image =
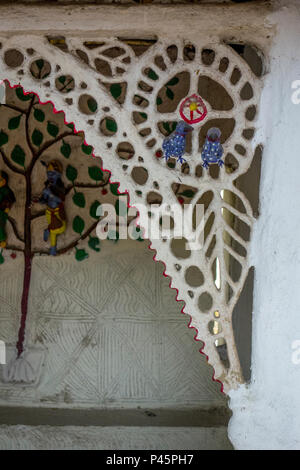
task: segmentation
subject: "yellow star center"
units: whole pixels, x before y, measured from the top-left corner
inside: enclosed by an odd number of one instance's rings
[[[195,111],[197,108],[198,107],[196,102],[193,102],[189,105],[190,111]]]

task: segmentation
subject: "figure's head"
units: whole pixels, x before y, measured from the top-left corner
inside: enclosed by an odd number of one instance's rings
[[[221,132],[219,128],[213,127],[214,128],[210,128],[207,132],[207,137],[209,141],[213,142],[217,142],[219,141],[221,136]]]
[[[61,174],[62,174],[63,170],[63,167],[60,161],[58,160],[51,160],[47,165],[47,172],[51,171],[55,171]]]
[[[47,170],[47,177],[48,181],[52,184],[56,183],[59,178],[60,180],[63,171],[63,167],[60,161],[56,160],[52,160],[48,163],[42,162],[43,165],[46,166]]]
[[[192,131],[193,129],[194,128],[182,120],[181,121],[180,120],[176,126],[176,132],[179,132],[181,134],[185,134]]]
[[[0,173],[0,187],[4,187],[8,182],[8,175],[5,171],[1,170]]]

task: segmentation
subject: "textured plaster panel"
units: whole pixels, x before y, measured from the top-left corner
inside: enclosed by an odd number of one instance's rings
[[[225,398],[220,391],[220,385],[212,381],[212,368],[207,365],[204,357],[199,352],[200,343],[194,341],[192,331],[187,328],[188,317],[180,314],[181,303],[175,301],[176,292],[168,287],[168,280],[162,276],[163,265],[152,261],[152,254],[144,243],[129,241],[103,243],[101,253],[79,264],[72,256],[62,256],[55,259],[43,256],[34,258],[28,323],[27,344],[45,349],[46,357],[40,380],[36,387],[0,386],[1,403],[49,406],[118,407],[153,406],[198,406],[206,404],[220,404]],[[4,328],[6,341],[13,344],[16,339],[15,323],[18,311],[18,300],[22,271],[14,272],[15,281],[6,291],[1,281],[3,302],[11,303],[13,311],[9,321],[6,311],[0,317],[0,332]],[[12,273],[8,271],[0,274],[3,280]]]
[[[0,450],[52,450],[56,449],[67,450],[89,449],[94,450],[131,450],[135,449],[162,450],[174,449],[179,450],[228,450],[232,448],[228,440],[225,427],[209,428],[166,428],[116,427],[112,428],[90,427],[63,427],[37,426],[33,427],[27,426],[0,426]]]
[[[299,240],[300,213],[299,208],[299,174],[300,170],[299,149],[300,106],[292,103],[292,81],[300,79],[300,67],[299,52],[296,46],[300,40],[300,6],[298,1],[292,2],[281,2],[284,6],[280,12],[269,19],[276,25],[278,33],[271,51],[270,72],[266,78],[261,105],[262,110],[260,123],[262,139],[266,143],[264,151],[262,171],[260,217],[257,223],[252,246],[252,258],[255,269],[252,364],[252,384],[248,387],[241,387],[238,391],[230,393],[231,399],[230,403],[233,413],[229,428],[229,435],[236,449],[300,449],[300,429],[299,425],[300,407],[299,391],[300,381],[300,365],[292,362],[292,342],[300,339],[299,320],[300,301]]]
[[[22,257],[16,259],[14,263],[7,263],[5,270],[1,269],[0,296],[1,301],[0,304],[0,339],[7,343],[10,341],[16,342],[17,338],[17,334],[20,315],[20,307],[22,291],[23,278],[22,273],[24,264]]]

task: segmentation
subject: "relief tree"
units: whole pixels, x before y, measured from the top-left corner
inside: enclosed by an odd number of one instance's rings
[[[7,87],[7,96],[6,103],[1,105],[0,122],[0,154],[2,162],[0,169],[8,177],[9,187],[16,200],[11,200],[4,212],[2,227],[3,231],[2,249],[0,263],[5,261],[4,253],[10,253],[11,258],[16,257],[16,253],[23,253],[24,263],[23,289],[21,304],[21,317],[17,345],[17,359],[21,356],[24,350],[25,332],[33,257],[37,255],[60,255],[73,251],[77,260],[81,261],[88,257],[91,250],[100,251],[100,240],[94,235],[99,218],[101,203],[113,203],[119,213],[120,203],[118,196],[118,183],[110,183],[110,173],[101,169],[101,159],[92,157],[93,148],[85,143],[83,132],[76,133],[73,124],[65,124],[64,113],[54,112],[52,103],[42,104],[34,93],[24,93],[22,87],[11,88]],[[109,127],[113,124],[109,121],[105,124]]]

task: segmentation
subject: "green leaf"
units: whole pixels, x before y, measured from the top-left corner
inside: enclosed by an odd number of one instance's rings
[[[90,178],[96,181],[104,180],[103,179],[103,172],[100,168],[96,166],[93,166],[88,168],[88,171]]]
[[[22,114],[21,116],[21,114],[18,116],[14,117],[9,120],[8,125],[8,129],[11,130],[17,129],[19,127]]]
[[[147,114],[143,112],[141,112],[139,113],[141,117],[145,120],[147,119]]]
[[[168,167],[171,168],[175,168],[175,164],[176,165],[174,162],[170,162],[170,160],[167,164]]]
[[[98,208],[102,205],[101,204],[99,201],[96,200],[91,204],[90,209],[90,216],[93,218],[98,219],[100,215],[99,214]],[[98,216],[97,214],[98,211]]]
[[[8,141],[8,135],[4,132],[1,129],[0,134],[0,146],[5,145]]]
[[[71,147],[68,143],[63,140],[63,143],[61,147],[60,146],[60,150],[62,154],[65,158],[69,158],[71,153]]]
[[[74,132],[75,132],[75,128],[73,123],[68,123],[67,126],[68,127]]]
[[[3,256],[3,251],[1,248],[0,255],[0,265],[4,263],[5,260]]]
[[[11,156],[12,160],[19,165],[23,166],[24,168],[25,158],[25,153],[23,149],[17,144],[12,151]]]
[[[39,59],[35,61],[36,64],[39,70],[43,70],[41,69],[43,68],[45,63],[43,59]]]
[[[90,236],[89,238],[88,245],[89,247],[97,252],[101,251],[100,250],[100,246],[99,248],[100,242],[99,238]]]
[[[195,191],[189,190],[185,190],[182,192],[178,194],[184,196],[188,198],[192,198],[195,194]]]
[[[44,121],[45,117],[45,113],[40,109],[35,109],[34,112],[34,117],[37,121],[42,122]]]
[[[133,234],[132,232],[132,237],[137,241],[144,241],[144,239],[142,237],[142,231],[140,227],[135,227]]]
[[[88,155],[92,155],[91,154],[93,150],[93,147],[89,145],[84,144],[83,143],[81,147],[83,152]]]
[[[33,144],[37,146],[38,147],[40,146],[43,140],[43,135],[39,130],[35,129],[32,134],[32,140]]]
[[[179,81],[180,80],[176,77],[174,77],[168,82],[167,82],[166,86],[169,87],[167,86],[172,86],[176,85]]]
[[[164,129],[165,129],[168,134],[168,135],[172,133],[176,128],[177,122],[163,122],[162,124]]]
[[[157,74],[151,69],[149,69],[148,76],[149,78],[153,80],[157,80],[159,78]]]
[[[166,95],[169,99],[173,100],[174,99],[174,95],[173,91],[169,88],[167,88],[166,91]]]
[[[22,87],[17,87],[16,90],[16,94],[18,98],[22,101],[28,101],[32,99],[33,95],[31,94],[24,94],[24,91]]]
[[[125,217],[127,214],[127,204],[122,201],[121,201],[118,199],[115,204],[115,206],[116,214],[121,217]]]
[[[157,97],[156,101],[156,105],[158,106],[162,104],[162,100],[161,97]]]
[[[122,88],[120,84],[116,83],[110,86],[110,92],[115,99],[119,98],[122,92]]]
[[[72,200],[73,199],[74,204],[81,208],[84,208],[86,203],[84,194],[80,192],[79,192],[74,193]]]
[[[73,220],[73,222],[72,226],[74,231],[79,234],[82,234],[83,230],[84,230],[85,224],[84,220],[79,216],[75,216]]]
[[[95,113],[97,110],[98,106],[96,100],[94,98],[90,98],[87,100],[87,104],[89,109],[92,113]]]
[[[55,138],[58,134],[59,130],[59,128],[55,123],[48,121],[47,126],[47,130],[50,135]]]
[[[78,174],[77,169],[70,165],[68,165],[66,169],[66,176],[73,184],[75,180],[77,178]]]
[[[116,122],[112,119],[106,118],[106,127],[108,131],[115,133],[117,132],[117,126]]]
[[[140,229],[138,230],[137,228],[137,232],[140,234],[139,237],[135,240],[138,241],[143,242],[145,241],[142,236],[142,230]]]
[[[163,127],[168,134],[172,133],[171,132],[169,125],[169,123],[167,122],[163,122]]]
[[[118,185],[117,183],[113,183],[111,184],[110,185],[110,189],[111,193],[118,196],[119,195],[118,190]]]
[[[88,254],[84,249],[79,249],[75,247],[76,251],[75,258],[77,261],[82,261],[88,258],[89,255]]]
[[[66,78],[67,77],[63,75],[59,77],[58,80],[62,85],[65,83]]]

